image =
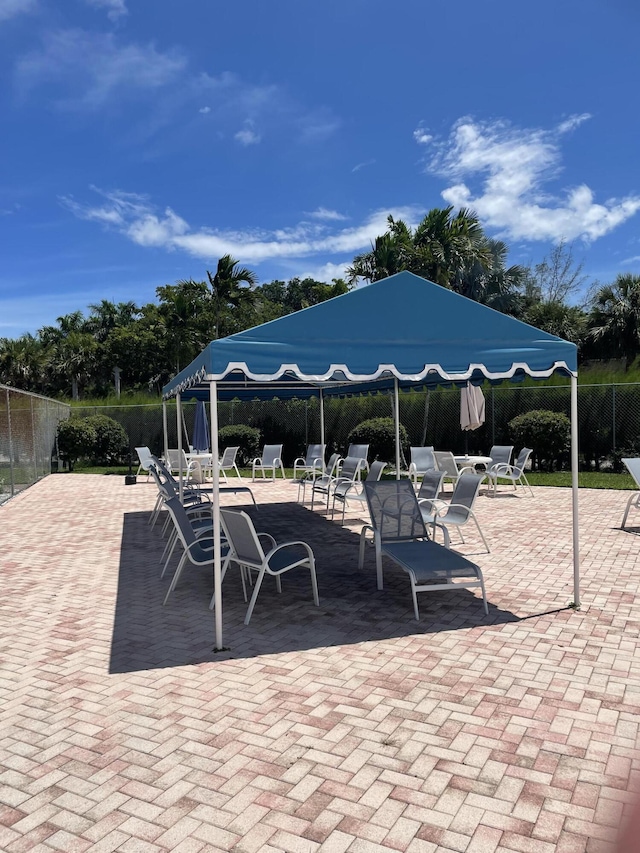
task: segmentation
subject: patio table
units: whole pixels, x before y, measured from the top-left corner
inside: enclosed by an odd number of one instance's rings
[[[486,467],[490,465],[492,461],[491,457],[476,455],[458,455],[454,457],[455,461],[459,468],[468,467],[476,468],[478,466],[482,465]]]

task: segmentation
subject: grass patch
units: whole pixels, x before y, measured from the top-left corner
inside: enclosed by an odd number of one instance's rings
[[[623,473],[619,474],[606,472],[579,472],[579,486],[583,488],[604,489],[632,489],[637,488],[633,479],[629,474]],[[532,485],[563,487],[571,487],[571,473],[567,471],[549,473],[543,472],[527,472],[527,478]]]

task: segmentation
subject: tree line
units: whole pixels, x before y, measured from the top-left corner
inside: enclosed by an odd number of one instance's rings
[[[55,324],[16,338],[0,338],[0,382],[56,397],[103,396],[113,391],[114,368],[120,368],[124,390],[160,392],[161,387],[198,355],[210,341],[277,318],[347,292],[359,282],[373,282],[406,269],[465,296],[577,344],[581,359],[622,358],[627,368],[640,353],[640,276],[622,273],[611,284],[595,285],[580,304],[574,304],[586,281],[581,263],[575,261],[571,244],[559,242],[544,260],[534,266],[508,265],[508,246],[502,241],[488,238],[474,213],[449,207],[432,209],[414,229],[390,216],[386,232],[376,238],[370,250],[355,257],[344,278],[335,278],[330,285],[307,277],[259,284],[255,273],[227,254],[218,260],[215,272],[207,271],[205,280],[182,280],[156,288],[156,301],[139,306],[132,302],[115,303],[105,300],[90,306],[87,317],[79,310],[58,318]]]

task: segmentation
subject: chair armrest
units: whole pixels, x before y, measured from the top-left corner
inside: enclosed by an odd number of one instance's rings
[[[464,510],[471,515],[473,515],[473,510],[463,504],[459,504],[445,503],[444,506],[434,508],[434,516],[437,518],[442,516],[444,511],[446,519],[446,515],[451,508],[459,508]]]
[[[435,508],[442,509],[449,506],[448,502],[441,499],[436,498],[430,499],[422,498],[417,500],[419,504],[428,504],[433,509]]]
[[[301,541],[290,541],[292,542],[287,542],[273,548],[265,557],[265,561],[267,565],[274,554],[282,550],[295,546],[302,546],[306,550],[309,557],[313,559],[314,555],[312,550],[308,543]],[[275,573],[278,574],[287,569],[282,569]]]
[[[474,474],[477,473],[475,467],[473,466],[465,466],[459,469],[459,475],[469,472]]]
[[[277,547],[277,543],[273,536],[265,532],[257,533],[258,538],[265,537],[270,541],[271,547],[269,553],[270,553]]]
[[[490,472],[493,477],[497,477],[505,475],[507,476],[511,476],[516,472],[515,466],[505,463],[498,463],[490,468],[488,472]]]

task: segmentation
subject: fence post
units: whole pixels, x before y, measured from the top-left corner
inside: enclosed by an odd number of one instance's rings
[[[15,493],[14,468],[13,453],[12,431],[11,424],[11,414],[9,390],[6,388],[7,416],[8,429],[9,451],[10,474],[11,496],[13,497]]]
[[[612,384],[612,449],[615,454],[616,448],[616,388],[615,384]]]
[[[495,391],[493,384],[491,387],[492,418],[492,445],[495,446],[495,395],[494,391]]]
[[[31,397],[30,400],[31,425],[32,439],[33,451],[34,473],[34,482],[38,480],[38,466],[37,453],[35,431],[34,418],[34,414],[33,397]]]

